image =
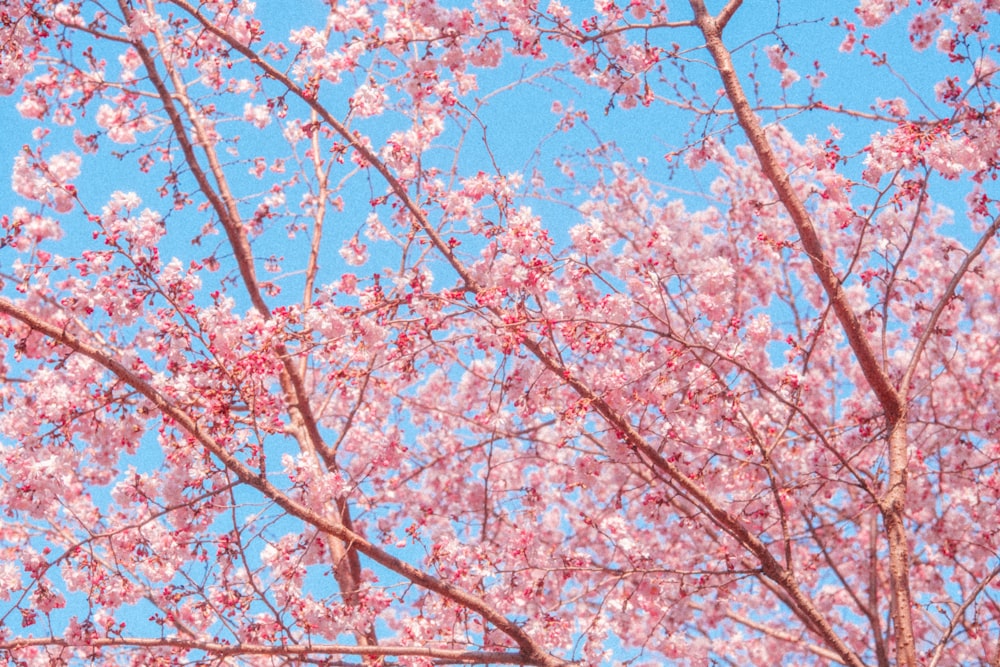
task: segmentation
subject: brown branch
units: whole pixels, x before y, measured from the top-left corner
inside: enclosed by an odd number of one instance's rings
[[[319,133],[312,133],[312,153],[311,157],[314,175],[317,180],[317,186],[318,192],[316,208],[313,214],[313,230],[310,241],[310,249],[305,276],[305,282],[302,299],[303,311],[307,310],[312,303],[314,286],[319,267],[319,256],[328,202],[327,201],[331,162],[324,171],[322,167],[321,150],[319,144]],[[306,368],[304,359],[299,371],[304,376]],[[311,121],[316,121],[315,112]]]
[[[904,404],[869,343],[864,329],[850,305],[841,283],[826,255],[813,222],[804,204],[796,194],[789,178],[771,147],[759,118],[754,113],[743,89],[729,53],[722,41],[720,29],[705,8],[702,0],[690,0],[699,25],[706,39],[706,47],[714,58],[728,98],[732,104],[739,122],[758,157],[761,167],[798,230],[802,246],[811,261],[814,273],[824,289],[837,316],[865,377],[883,408],[890,423],[895,423],[903,414]]]
[[[890,549],[890,573],[893,595],[893,614],[900,665],[916,666],[916,656],[908,575],[909,565],[909,547],[903,516],[907,476],[908,452],[906,434],[906,404],[882,366],[846,296],[843,286],[825,252],[813,222],[804,204],[796,194],[789,177],[772,149],[761,121],[752,110],[728,51],[721,38],[721,27],[706,9],[703,0],[689,0],[697,23],[703,34],[737,118],[757,156],[763,172],[771,183],[799,233],[800,242],[811,263],[814,274],[823,288],[867,382],[882,407],[889,426],[889,486],[879,505],[883,515]],[[854,653],[844,653],[845,658],[861,661]],[[846,648],[830,629],[830,636]]]
[[[224,229],[237,262],[244,286],[256,310],[265,318],[271,319],[272,315],[262,295],[255,271],[253,253],[237,206],[222,165],[187,94],[185,83],[175,69],[166,60],[165,64],[176,94],[172,94],[159,74],[154,57],[141,41],[134,41],[134,45],[159,96],[180,144],[186,163],[194,176],[200,191],[205,195]],[[280,380],[295,437],[304,451],[322,459],[329,470],[339,470],[338,465],[324,442],[311,408],[310,398],[299,370],[284,345],[278,342],[275,349],[282,364]],[[356,606],[359,602],[358,594],[361,584],[361,565],[357,554],[350,546],[327,540],[334,562],[335,577],[347,602]],[[178,102],[190,121],[196,138],[208,162],[208,173],[202,167],[180,112]],[[336,501],[337,513],[348,529],[353,529],[348,503],[341,497]],[[377,643],[373,626],[367,630],[361,639],[369,644]],[[124,0],[118,2],[127,22],[131,20],[131,11]],[[163,49],[162,37],[155,33],[162,53]],[[209,172],[217,185],[212,185]]]
[[[742,4],[743,0],[729,0],[723,9],[720,11],[715,20],[719,31],[723,30],[729,21]]]
[[[97,648],[145,648],[149,649],[166,648],[199,651],[225,657],[246,656],[267,656],[305,658],[318,655],[327,656],[346,655],[380,657],[400,656],[405,657],[425,657],[434,659],[436,664],[490,664],[531,665],[536,664],[518,653],[495,651],[471,651],[415,646],[381,646],[363,647],[333,644],[283,645],[269,645],[246,643],[231,644],[176,637],[151,638],[129,637],[96,637],[85,639],[83,644],[56,637],[30,637],[13,639],[0,643],[0,649],[9,651],[32,647],[57,647],[69,650]]]

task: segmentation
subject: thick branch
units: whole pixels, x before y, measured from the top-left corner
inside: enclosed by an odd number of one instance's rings
[[[222,165],[196,111],[189,99],[184,82],[174,68],[167,63],[167,70],[177,94],[172,94],[159,74],[154,57],[140,40],[134,45],[159,96],[180,144],[186,163],[194,176],[200,192],[205,195],[224,229],[237,262],[245,289],[256,310],[267,319],[273,317],[263,297],[255,271],[253,254],[242,219]],[[276,347],[282,366],[280,380],[297,439],[304,449],[321,458],[329,470],[337,470],[338,466],[325,445],[312,411],[308,392],[292,356],[280,342]],[[357,605],[361,580],[361,565],[357,553],[350,547],[328,540],[334,562],[336,579],[348,604]],[[201,165],[178,105],[183,108],[208,163],[208,173]],[[350,510],[345,500],[337,499],[337,512],[347,528],[352,529]],[[361,639],[368,644],[376,644],[375,628],[370,628]],[[124,0],[120,0],[119,4],[127,20],[131,20],[131,12]],[[162,51],[162,38],[157,34]]]
[[[149,649],[166,648],[205,652],[215,656],[235,657],[240,656],[274,656],[284,658],[300,658],[343,655],[388,657],[392,656],[433,658],[436,664],[490,664],[533,665],[522,654],[506,652],[478,651],[467,651],[415,646],[382,646],[364,647],[330,644],[286,645],[268,645],[243,643],[231,644],[176,637],[149,638],[127,637],[94,637],[87,640],[84,647],[56,637],[27,637],[0,642],[0,650],[14,650],[32,647],[60,647],[69,650],[82,648],[123,648],[128,649],[145,648]]]
[[[816,229],[804,204],[795,192],[790,179],[771,147],[763,127],[744,92],[729,53],[721,38],[721,29],[705,8],[702,0],[690,0],[696,15],[696,22],[706,38],[706,47],[714,59],[727,94],[740,124],[758,157],[762,170],[771,183],[799,233],[802,246],[811,261],[814,273],[824,289],[865,377],[878,399],[891,425],[899,420],[904,410],[904,404],[867,339],[864,328],[851,308],[843,287],[824,251]]]
[[[904,521],[905,497],[907,484],[908,448],[906,436],[906,399],[894,386],[871,345],[824,250],[814,224],[804,204],[795,192],[790,179],[771,147],[762,123],[753,111],[740,82],[728,50],[723,43],[719,24],[706,9],[703,0],[689,0],[699,25],[738,120],[757,156],[761,167],[788,213],[799,234],[801,245],[811,261],[814,274],[823,288],[867,382],[880,404],[888,422],[889,438],[889,483],[885,496],[878,502],[884,518],[890,553],[889,569],[893,596],[892,609],[896,634],[897,654],[901,665],[916,665],[916,658],[908,575],[909,567],[909,547]]]

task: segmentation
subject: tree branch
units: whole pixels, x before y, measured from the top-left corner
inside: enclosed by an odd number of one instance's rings
[[[316,656],[413,657],[424,657],[434,659],[436,664],[479,664],[532,665],[537,664],[518,653],[494,651],[468,651],[416,646],[355,646],[334,644],[280,645],[275,646],[249,643],[229,644],[174,636],[158,638],[124,637],[95,637],[85,639],[83,644],[56,637],[37,637],[17,638],[0,642],[0,650],[10,651],[32,647],[58,647],[70,650],[97,648],[155,649],[166,648],[201,651],[222,657],[269,656],[304,659]]]

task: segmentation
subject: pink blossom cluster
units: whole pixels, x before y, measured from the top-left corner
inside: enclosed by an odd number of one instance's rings
[[[56,211],[62,213],[70,211],[74,206],[76,195],[76,189],[72,182],[79,175],[82,161],[79,155],[73,152],[61,152],[46,160],[29,152],[16,155],[11,182],[13,190],[21,196],[31,200],[51,204]]]

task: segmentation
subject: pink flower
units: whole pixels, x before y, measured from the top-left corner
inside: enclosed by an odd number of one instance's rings
[[[54,156],[49,163],[49,172],[53,178],[58,183],[65,183],[79,175],[80,169],[81,159],[78,154],[69,152],[63,152]]]
[[[796,71],[789,67],[785,59],[786,50],[782,47],[778,45],[770,45],[764,49],[769,59],[770,65],[773,69],[781,74],[781,87],[785,89],[789,87],[801,78]]]
[[[112,195],[112,201],[115,206],[129,210],[134,210],[141,204],[142,200],[135,192],[131,192],[115,191]]]
[[[244,119],[251,123],[256,127],[260,129],[267,127],[271,121],[271,117],[270,108],[266,105],[254,105],[247,102],[244,106]]]
[[[897,9],[896,3],[892,0],[862,0],[855,12],[862,20],[863,24],[867,27],[876,27],[884,23]],[[904,7],[908,4],[908,0],[901,0],[900,5]]]
[[[796,71],[790,68],[788,68],[782,72],[781,82],[780,84],[782,88],[787,88],[800,80],[800,77]]]
[[[970,85],[990,83],[994,75],[1000,68],[993,59],[988,56],[982,56],[976,60],[974,67],[974,72],[967,82]]]
[[[122,144],[130,144],[135,143],[136,139],[134,131],[129,122],[130,111],[125,107],[120,105],[115,107],[105,104],[100,106],[95,119],[98,125],[108,131],[107,135],[112,141]]]
[[[50,204],[59,212],[67,212],[73,208],[75,199],[75,188],[70,181],[79,175],[81,159],[77,153],[64,152],[56,155],[47,163],[43,162],[33,163],[29,161],[26,155],[22,154],[15,157],[12,184],[14,191],[26,198]]]
[[[145,35],[154,30],[161,27],[163,21],[157,14],[151,14],[147,11],[143,9],[138,9],[131,11],[128,25],[120,29],[130,40],[138,41]]]
[[[16,106],[18,112],[25,118],[39,120],[43,118],[48,109],[48,104],[41,96],[25,94],[21,101]]]
[[[383,88],[371,82],[369,82],[359,87],[355,93],[350,99],[351,108],[358,115],[362,117],[369,117],[381,114],[384,108],[386,97]]]
[[[367,246],[359,241],[357,234],[344,244],[339,253],[348,265],[353,266],[361,266],[368,260]]]
[[[0,600],[9,600],[11,592],[21,590],[21,574],[19,569],[12,563],[0,563]]]
[[[876,99],[878,106],[888,111],[889,114],[898,118],[904,118],[909,114],[909,110],[905,101],[901,98],[898,97],[890,100],[883,100],[879,98]]]

